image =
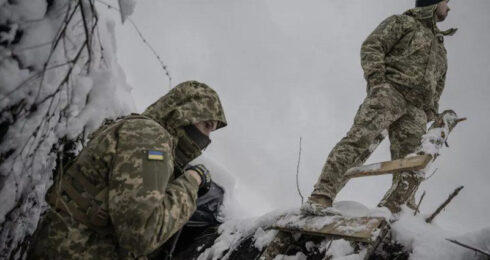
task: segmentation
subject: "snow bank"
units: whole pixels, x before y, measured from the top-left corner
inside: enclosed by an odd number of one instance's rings
[[[429,224],[424,221],[427,216],[421,215],[413,216],[413,211],[405,207],[400,214],[400,219],[391,225],[393,232],[393,238],[411,251],[410,259],[417,260],[429,259],[438,260],[452,259],[455,260],[460,260],[480,259],[480,256],[469,250],[449,242],[445,239],[450,238],[459,237],[451,231],[442,229],[433,223]],[[481,234],[468,234],[463,236],[463,238],[474,240],[478,240],[482,238],[487,239],[481,241],[488,246],[490,242],[490,229],[483,230]],[[475,242],[474,245],[481,245]]]
[[[63,148],[64,142],[78,138],[82,141],[107,118],[111,118],[130,113],[134,108],[129,86],[115,56],[114,25],[97,16],[88,0],[80,1],[60,0],[56,1],[34,0],[21,0],[17,1],[0,1],[0,167],[0,258],[21,258],[29,243],[25,238],[35,230],[39,217],[45,206],[44,196],[51,183],[53,169],[56,163],[56,152]],[[84,28],[84,24],[91,29],[87,32]],[[83,9],[85,16],[80,15]]]
[[[196,159],[190,164],[204,164],[210,171],[213,181],[214,181],[225,189],[224,199],[223,206],[220,210],[221,212],[220,216],[224,219],[222,220],[236,219],[247,215],[247,213],[240,203],[236,198],[235,194],[236,182],[234,175],[230,173],[230,171],[220,164],[204,154]]]
[[[203,252],[198,258],[198,260],[214,260],[221,259],[226,260],[234,249],[238,247],[244,240],[253,235],[256,242],[255,245],[261,248],[265,247],[270,241],[275,234],[276,231],[272,230],[264,232],[263,230],[275,223],[280,216],[290,212],[290,210],[278,210],[280,211],[275,211],[257,218],[241,219],[228,220],[220,226],[218,231],[220,235],[215,241],[214,245]]]

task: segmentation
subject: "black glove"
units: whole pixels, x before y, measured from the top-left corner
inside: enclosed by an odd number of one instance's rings
[[[209,170],[202,164],[197,164],[199,165],[188,165],[185,169],[185,171],[190,170],[192,170],[198,173],[201,178],[201,183],[199,187],[198,195],[200,196],[207,193],[209,191],[211,184],[211,175]]]

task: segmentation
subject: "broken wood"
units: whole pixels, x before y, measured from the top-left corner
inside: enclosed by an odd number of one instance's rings
[[[337,215],[331,216],[316,216],[296,214],[289,214],[279,219],[271,228],[290,233],[297,232],[304,234],[316,236],[325,237],[336,239],[343,239],[351,241],[364,242],[369,243],[374,241],[371,240],[377,238],[372,234],[386,225],[385,219],[381,217],[345,217]]]
[[[436,210],[430,217],[426,218],[426,223],[431,223],[436,216],[449,204],[454,197],[458,195],[458,194],[464,187],[465,186],[461,186],[457,188],[449,195],[449,196],[444,203],[439,206]]]
[[[406,158],[366,165],[352,168],[347,171],[345,176],[348,178],[354,178],[368,176],[374,176],[378,175],[389,174],[399,172],[412,171],[416,171],[424,169],[431,160],[432,156],[428,154],[424,154]]]
[[[462,243],[456,240],[450,239],[445,239],[448,241],[458,245],[474,251],[484,255],[490,258],[490,252],[487,252],[481,249],[476,248]]]

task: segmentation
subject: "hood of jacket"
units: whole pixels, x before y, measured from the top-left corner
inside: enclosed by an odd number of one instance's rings
[[[420,21],[425,24],[430,28],[434,30],[434,33],[439,33],[445,36],[449,36],[454,35],[454,33],[458,30],[455,28],[451,28],[442,32],[437,26],[437,21],[435,13],[437,8],[437,4],[427,6],[423,7],[418,7],[411,9],[410,9],[403,13],[405,15],[410,16]]]
[[[187,81],[178,85],[171,90],[164,96],[148,107],[148,108],[141,114],[154,120],[164,127],[171,134],[175,136],[179,128],[184,126],[191,125],[198,122],[210,120],[214,120],[218,122],[217,129],[226,126],[227,123],[220,99],[215,91],[205,84],[195,81]]]

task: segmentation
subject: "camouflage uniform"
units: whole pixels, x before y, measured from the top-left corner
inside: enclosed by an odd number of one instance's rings
[[[368,85],[368,94],[356,114],[353,125],[347,134],[333,149],[329,155],[310,199],[321,198],[333,201],[336,195],[345,184],[344,174],[349,168],[362,165],[372,151],[372,145],[383,130],[388,129],[392,159],[402,158],[411,153],[419,146],[422,136],[426,131],[426,122],[431,119],[438,110],[438,101],[443,90],[447,66],[446,50],[443,44],[443,35],[454,34],[455,28],[442,33],[436,26],[435,10],[437,5],[411,9],[403,14],[389,17],[379,25],[363,43],[361,51],[361,62]],[[393,179],[393,185],[384,198],[380,205],[389,207],[394,212],[398,211],[397,205],[402,204],[412,196],[420,181],[407,173]]]
[[[175,171],[175,150],[178,143],[181,127],[207,120],[219,121],[218,128],[227,125],[220,101],[214,90],[199,82],[191,81],[180,84],[152,105],[141,115],[132,115],[99,128],[73,163],[58,180],[48,193],[47,198],[50,207],[38,232],[30,259],[145,259],[185,224],[195,210],[199,183],[189,174]]]

